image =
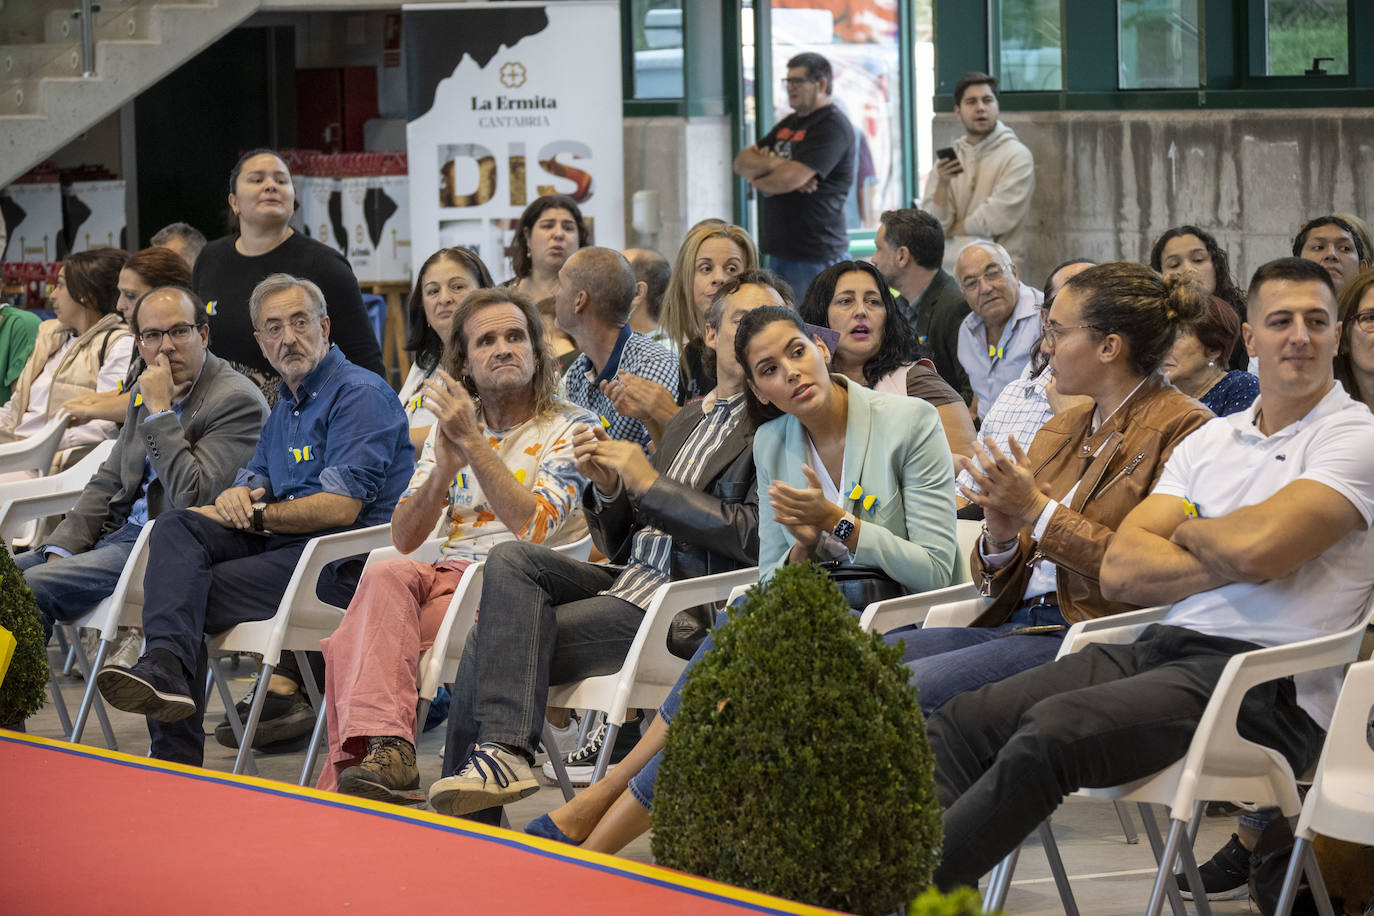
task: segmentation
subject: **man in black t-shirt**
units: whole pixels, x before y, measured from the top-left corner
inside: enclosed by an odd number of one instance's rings
[[[833,76],[830,64],[822,55],[806,52],[790,58],[785,83],[793,113],[781,120],[757,145],[746,147],[735,158],[733,170],[760,191],[760,251],[769,257],[768,266],[790,283],[799,302],[816,273],[845,256],[849,245],[843,210],[854,176],[855,154],[854,131],[849,121],[832,103]]]

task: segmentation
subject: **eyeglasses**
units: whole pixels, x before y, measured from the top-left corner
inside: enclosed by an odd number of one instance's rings
[[[161,347],[164,336],[170,337],[174,345],[179,346],[189,341],[194,335],[196,331],[196,326],[188,323],[180,323],[165,330],[155,329],[149,329],[140,331],[138,338],[140,345],[151,348]]]
[[[815,80],[803,77],[789,77],[781,79],[782,86],[786,89],[800,86],[807,83],[815,82]]]
[[[319,319],[304,315],[297,315],[284,322],[274,319],[269,321],[255,331],[268,341],[275,341],[282,338],[288,325],[295,335],[302,335]]]
[[[1088,324],[1075,326],[1060,326],[1056,324],[1045,323],[1042,327],[1042,335],[1044,340],[1053,348],[1056,344],[1058,339],[1062,337],[1068,331],[1079,329],[1090,329],[1099,330],[1096,326]]]
[[[978,289],[984,281],[993,286],[1000,282],[1005,277],[1005,271],[999,265],[989,265],[981,275],[967,277],[960,281],[960,287],[966,293],[970,293]]]
[[[1365,310],[1356,314],[1354,319],[1356,324],[1361,331],[1368,334],[1374,334],[1374,311]]]

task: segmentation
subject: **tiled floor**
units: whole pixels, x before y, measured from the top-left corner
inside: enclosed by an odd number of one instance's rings
[[[1127,845],[1111,804],[1071,798],[1055,817],[1055,832],[1082,914],[1136,914],[1144,909],[1154,873],[1152,856],[1143,834],[1138,845]],[[1064,912],[1038,839],[1025,843],[1005,909],[1011,914],[1055,914]],[[144,719],[112,710],[110,716],[120,751],[136,754],[144,753],[148,742]],[[547,786],[535,795],[509,807],[508,815],[515,829],[562,803],[558,788]],[[256,757],[259,776],[296,783],[304,757],[303,753]],[[444,729],[440,727],[423,736],[419,749],[422,784],[426,786],[439,777]],[[1197,846],[1198,856],[1204,860],[1227,840],[1234,826],[1233,820],[1213,818],[1203,824]],[[27,723],[29,733],[52,738],[62,738],[58,717],[51,702]],[[217,744],[211,735],[206,742],[205,767],[228,772],[233,766],[234,752]],[[68,705],[74,715],[84,683],[72,678],[61,678]],[[1252,912],[1248,900],[1214,903],[1213,910],[1219,916]],[[647,835],[622,852],[628,859],[653,861]],[[246,662],[230,675],[238,680],[233,691],[238,698],[246,691],[251,668]],[[85,742],[103,747],[99,725],[93,717],[85,733]],[[207,719],[207,732],[223,717],[223,707],[214,696]],[[1140,815],[1133,811],[1138,829]]]

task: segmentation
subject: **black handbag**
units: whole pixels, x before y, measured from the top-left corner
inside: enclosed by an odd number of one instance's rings
[[[856,564],[833,560],[819,563],[837,586],[851,609],[861,611],[872,603],[906,595],[908,590],[878,567]]]

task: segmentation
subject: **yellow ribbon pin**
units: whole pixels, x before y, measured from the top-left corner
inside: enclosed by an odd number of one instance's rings
[[[300,448],[292,447],[290,450],[297,463],[313,460],[312,447],[308,445]]]
[[[1004,349],[1002,346],[988,345],[988,356],[999,359],[1004,358]]]
[[[208,315],[212,316],[216,315],[217,300],[212,300],[206,303],[205,310]]]
[[[872,512],[880,503],[879,498],[873,494],[866,495],[858,482],[853,482],[848,495],[848,499],[859,501],[862,508],[866,511]]]
[[[143,399],[141,393],[134,396],[134,406],[141,406],[143,403]]]
[[[600,422],[603,429],[609,429],[611,423],[604,415],[600,415]]]
[[[1200,518],[1198,509],[1195,503],[1194,503],[1187,498],[1183,497],[1185,516],[1191,518]]]

